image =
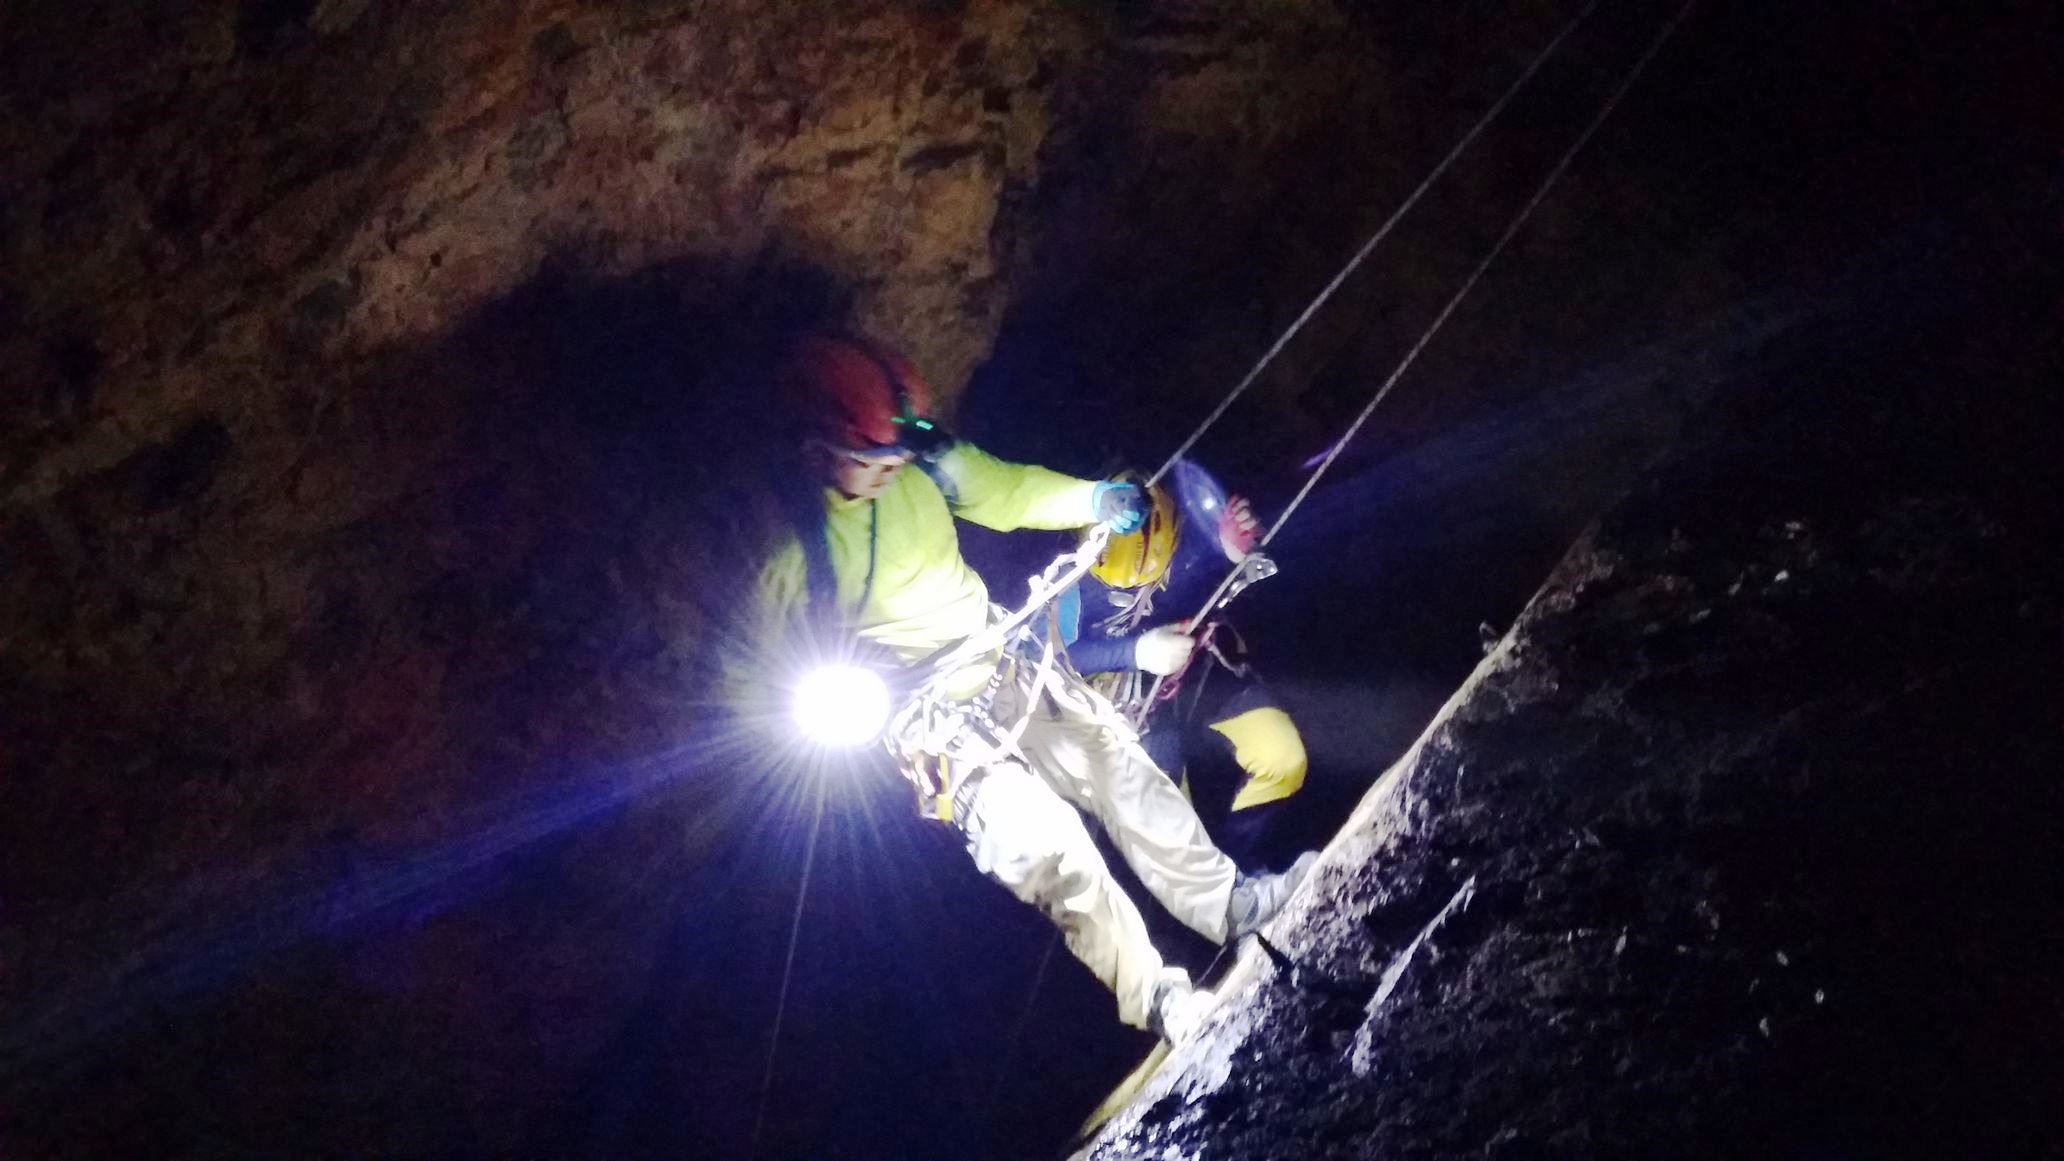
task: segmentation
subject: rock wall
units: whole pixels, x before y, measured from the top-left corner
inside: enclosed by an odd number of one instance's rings
[[[1080,1155],[1086,1158],[2055,1157],[2064,1146],[2049,1108],[2064,1079],[2054,1047],[2064,1013],[2050,984],[2064,932],[2053,904],[2063,745],[2053,711],[2064,691],[2053,491],[2058,479],[2034,419],[2057,346],[2055,283],[2033,258],[1986,250],[1981,262],[1928,273],[1966,287],[1954,318],[1893,322],[1904,278],[1869,293],[1865,319],[1818,318],[1720,375],[1699,438],[1660,467],[1580,542],[1416,745],[1365,800],[1273,937],[1288,961],[1247,948],[1213,1025]]]

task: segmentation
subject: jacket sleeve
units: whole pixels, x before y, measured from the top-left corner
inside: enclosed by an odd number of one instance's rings
[[[1095,523],[1094,493],[1099,481],[1079,479],[1038,466],[1017,464],[998,459],[966,442],[958,442],[925,466],[957,516],[994,530],[1038,529],[1057,530],[1079,528]]]
[[[1115,603],[1111,598],[1112,590],[1091,574],[1084,577],[1067,592],[1066,599],[1072,600],[1071,617],[1064,621],[1064,639],[1068,644],[1069,659],[1079,673],[1086,675],[1128,671],[1136,667],[1134,649],[1138,633],[1114,637],[1103,631],[1101,624],[1114,613]]]
[[[1068,658],[1080,674],[1091,675],[1099,673],[1128,671],[1136,668],[1133,648],[1138,635],[1111,637],[1093,632],[1083,636],[1068,648]]]

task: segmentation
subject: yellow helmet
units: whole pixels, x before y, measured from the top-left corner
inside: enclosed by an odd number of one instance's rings
[[[1174,497],[1168,488],[1156,483],[1148,489],[1150,502],[1147,517],[1140,528],[1130,533],[1110,537],[1091,570],[1092,575],[1108,586],[1119,589],[1134,589],[1161,584],[1165,581],[1178,544],[1180,520]]]

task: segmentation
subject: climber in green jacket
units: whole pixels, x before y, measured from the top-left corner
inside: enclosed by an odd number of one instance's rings
[[[774,552],[760,576],[751,645],[759,695],[743,709],[765,721],[778,720],[782,698],[812,655],[863,647],[904,668],[928,661],[986,629],[994,615],[984,584],[960,555],[955,517],[996,529],[1137,528],[1146,515],[1146,493],[1135,483],[1079,479],[1034,466],[1007,463],[945,434],[930,415],[930,391],[909,362],[889,347],[848,335],[812,335],[796,343],[780,375],[781,398],[797,421],[804,473],[816,494],[799,507],[794,538]],[[1309,857],[1280,875],[1246,876],[1213,844],[1181,791],[1152,761],[1121,714],[1064,664],[1040,664],[1006,648],[949,676],[944,691],[963,720],[999,727],[889,740],[920,786],[927,814],[956,826],[981,871],[1054,920],[1071,951],[1116,994],[1121,1019],[1178,1040],[1194,1027],[1210,1002],[1181,969],[1164,964],[1135,905],[1112,876],[1077,810],[1093,815],[1151,894],[1182,922],[1217,943],[1257,929],[1281,908],[1310,867]]]

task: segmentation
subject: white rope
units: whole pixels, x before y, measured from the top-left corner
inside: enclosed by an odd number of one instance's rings
[[[1031,578],[1026,602],[1007,616],[966,639],[949,653],[931,663],[932,672],[912,695],[910,705],[940,694],[940,687],[963,667],[986,657],[1004,645],[1015,631],[1078,581],[1094,564],[1111,535],[1109,526],[1100,524],[1093,527],[1073,552],[1058,557],[1038,576]]]
[[[1496,241],[1317,466],[1257,544],[1257,550],[1269,544],[1423,350],[1515,236],[1697,2],[1688,0],[1664,27]],[[1255,379],[1438,178],[1538,70],[1597,5],[1592,0],[1549,43],[1518,78],[1344,266],[1244,378],[1150,478],[1149,485],[1159,480]],[[1072,553],[1057,558],[1041,575],[1032,579],[1028,600],[1009,616],[971,637],[934,664],[930,675],[906,704],[912,706],[941,696],[944,683],[957,670],[1002,647],[1010,635],[1090,570],[1109,537],[1108,526],[1097,526]],[[1240,573],[1238,566],[1222,580],[1191,624],[1207,615]],[[1157,677],[1144,704],[1150,707],[1164,680]]]
[[[1595,9],[1598,0],[1592,0],[1542,49],[1524,71],[1462,137],[1340,269],[1234,387],[1147,480],[1149,487],[1160,480],[1254,383],[1281,352],[1428,191],[1559,48],[1582,21]]]
[[[1332,447],[1258,543],[1257,548],[1266,547],[1285,524],[1413,362],[1526,223],[1575,158],[1609,116],[1690,11],[1697,0],[1687,0],[1666,23],[1607,100],[1550,171],[1493,245]],[[1237,568],[1220,587],[1221,592],[1238,572]]]
[[[814,853],[825,810],[825,789],[820,785],[816,785],[816,808],[806,842],[804,863],[798,887],[778,994],[776,1012],[770,1035],[757,1099],[748,1156],[757,1159],[778,1057],[780,1042],[809,884],[814,863]]]
[[[1256,551],[1270,543],[1383,400],[1507,246],[1692,9],[1697,0],[1687,0],[1659,32],[1610,97],[1542,181],[1534,193],[1314,470],[1257,544]],[[1598,0],[1592,0],[1561,31],[1319,293],[1252,369],[1147,480],[1149,485],[1159,481],[1246,390],[1424,194],[1594,9]],[[908,704],[912,707],[938,695],[945,678],[959,667],[1002,646],[1009,636],[1091,569],[1110,535],[1108,527],[1100,526],[1071,553],[1058,558],[1031,583],[1027,602],[1008,617],[969,639],[939,663]],[[1235,566],[1190,622],[1193,626],[1206,617],[1242,570]],[[1012,1040],[1013,1051],[1056,941],[1051,938]],[[1158,676],[1139,709],[1142,714],[1153,705],[1165,679]],[[1034,686],[1034,700],[1053,655],[1051,637]],[[761,1093],[761,1117],[772,1076],[773,1060],[771,1051]],[[760,1125],[756,1116],[753,1147],[757,1149]],[[1001,1086],[1004,1073],[1000,1067],[996,1085]]]
[[[1607,100],[1539,184],[1532,195],[1487,252],[1322,459],[1256,545],[1256,551],[1268,546],[1424,349],[1522,228],[1581,151],[1693,8],[1697,0],[1686,0],[1672,18],[1667,21]],[[1189,623],[1194,627],[1210,614],[1242,570],[1236,565],[1213,591]],[[1143,716],[1153,706],[1165,679],[1157,678],[1138,712]]]

